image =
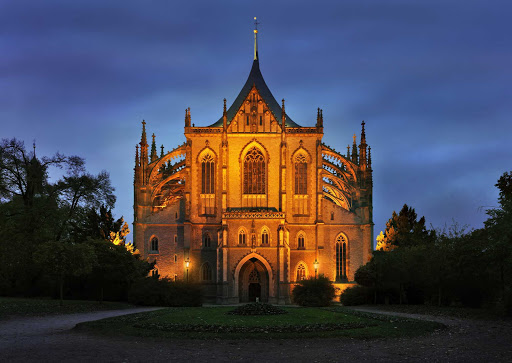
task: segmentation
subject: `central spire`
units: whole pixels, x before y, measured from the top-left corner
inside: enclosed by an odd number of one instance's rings
[[[254,17],[254,23],[255,27],[254,32],[254,60],[258,60],[257,39],[257,32],[258,34],[257,25],[259,24],[256,17]]]

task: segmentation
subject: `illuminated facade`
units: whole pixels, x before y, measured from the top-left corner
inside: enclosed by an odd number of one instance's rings
[[[260,72],[255,29],[255,48],[253,65],[246,83],[229,109],[224,101],[223,116],[210,126],[198,127],[191,123],[190,108],[185,113],[185,143],[168,152],[158,154],[154,134],[152,145],[148,145],[144,121],[141,141],[136,150],[134,188],[134,242],[144,258],[155,261],[159,276],[195,281],[203,285],[206,301],[221,303],[234,303],[257,300],[275,303],[290,303],[291,290],[296,281],[315,275],[315,271],[328,277],[342,288],[353,282],[355,270],[370,259],[373,239],[371,150],[367,147],[363,121],[360,144],[356,144],[355,134],[352,148],[348,147],[346,156],[322,143],[324,128],[322,110],[318,109],[315,127],[303,127],[294,122],[285,111],[284,100],[280,106],[268,88]]]

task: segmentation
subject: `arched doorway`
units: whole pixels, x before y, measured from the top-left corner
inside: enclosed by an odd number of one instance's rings
[[[267,269],[259,259],[253,257],[245,262],[241,268],[239,274],[238,285],[239,293],[239,302],[252,302],[257,301],[264,302],[268,302],[269,294],[269,277]]]

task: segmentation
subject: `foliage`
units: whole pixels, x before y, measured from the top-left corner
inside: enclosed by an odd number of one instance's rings
[[[340,302],[345,306],[350,306],[370,304],[373,302],[373,289],[363,286],[354,286],[346,289],[341,293],[340,298]]]
[[[128,301],[137,305],[154,306],[202,306],[202,295],[200,286],[196,284],[180,281],[172,281],[169,279],[159,279],[155,277],[148,277],[137,281],[132,285],[128,295]]]
[[[137,251],[130,245],[125,245],[125,237],[129,232],[128,225],[121,219],[114,219],[111,210],[115,202],[114,189],[111,185],[108,173],[103,171],[96,175],[87,172],[84,160],[76,156],[67,156],[57,153],[50,157],[36,155],[35,146],[33,151],[27,151],[22,141],[14,139],[3,139],[0,145],[0,228],[2,235],[0,242],[0,289],[1,295],[53,296],[55,285],[59,287],[58,295],[85,298],[97,297],[102,301],[104,289],[109,289],[108,299],[122,299],[126,297],[129,286],[132,282],[147,275],[151,265],[139,260]],[[52,179],[48,178],[51,170]]]
[[[400,246],[416,246],[425,243],[429,236],[425,226],[425,220],[424,216],[417,220],[417,215],[414,209],[406,204],[405,203],[398,215],[394,210],[391,217],[386,224],[386,230],[377,237],[378,241],[377,250],[382,251],[389,251]]]
[[[323,275],[319,275],[318,278],[311,277],[311,278],[300,281],[294,288],[292,292],[293,301],[299,305],[304,306],[329,306],[332,302],[335,296],[335,289],[331,281]]]
[[[251,315],[271,315],[286,314],[287,311],[273,305],[265,303],[250,303],[238,307],[226,313],[232,315],[250,316]]]
[[[91,272],[92,268],[96,261],[96,256],[93,249],[90,246],[82,244],[73,244],[53,241],[47,242],[38,247],[34,255],[35,262],[39,264],[44,271],[56,277],[59,281],[61,305],[63,298],[63,290],[64,278],[67,276],[80,276]]]

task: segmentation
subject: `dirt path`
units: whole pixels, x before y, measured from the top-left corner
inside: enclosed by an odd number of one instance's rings
[[[434,333],[423,337],[364,341],[345,338],[332,339],[249,340],[227,341],[174,340],[127,338],[106,338],[69,330],[78,322],[135,312],[130,310],[123,310],[81,314],[65,315],[40,318],[21,319],[0,323],[0,362],[129,362],[163,361],[182,362],[229,362],[236,361],[259,362],[339,362],[343,361],[362,362],[400,362],[404,361],[453,362],[512,362],[512,327],[510,322],[490,321],[480,321],[423,316],[413,316],[419,318],[440,321],[448,325],[449,329]],[[387,314],[402,316],[404,314],[383,312]],[[371,312],[377,312],[374,308]]]

